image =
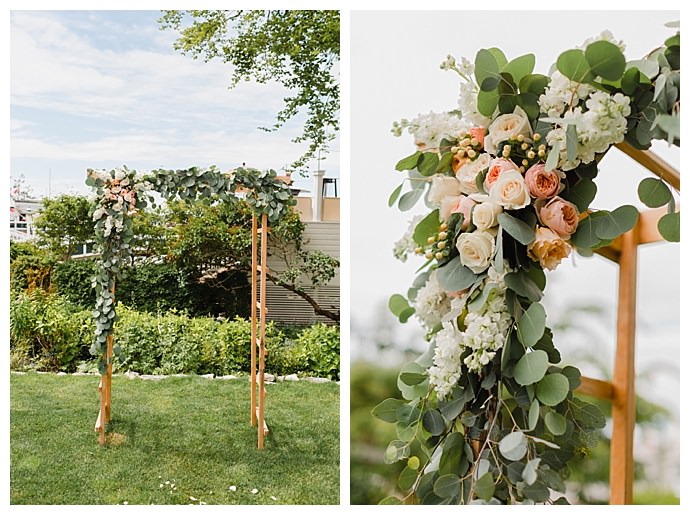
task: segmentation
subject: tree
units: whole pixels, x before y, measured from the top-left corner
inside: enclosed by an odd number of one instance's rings
[[[309,142],[309,149],[291,166],[300,169],[320,151],[327,151],[327,145],[334,137],[339,128],[339,85],[336,68],[339,58],[340,24],[338,11],[318,10],[239,10],[229,11],[207,10],[168,10],[159,20],[162,29],[173,29],[181,34],[174,44],[175,49],[196,59],[200,57],[207,61],[217,58],[234,66],[231,88],[241,81],[255,80],[259,83],[280,82],[289,92],[273,126],[263,130],[274,131],[305,109],[307,118],[302,133],[293,142]],[[191,25],[182,25],[190,17]]]
[[[69,260],[78,245],[94,240],[94,223],[90,215],[92,204],[86,197],[63,194],[55,199],[43,198],[41,211],[35,222],[39,245],[48,248],[58,259]]]
[[[241,271],[247,274],[251,269],[251,212],[246,205],[221,203],[212,206],[204,202],[191,203],[178,201],[170,203],[170,222],[175,226],[175,235],[168,241],[168,257],[188,274],[197,276],[198,280],[222,288],[226,287],[224,282],[228,271]],[[297,212],[293,211],[278,224],[272,227],[269,239],[270,253],[284,263],[285,271],[267,273],[268,280],[298,295],[311,305],[315,313],[339,322],[339,313],[320,305],[304,288],[304,276],[308,277],[313,285],[324,285],[332,279],[339,264],[338,260],[320,251],[306,251],[302,249],[304,226]]]

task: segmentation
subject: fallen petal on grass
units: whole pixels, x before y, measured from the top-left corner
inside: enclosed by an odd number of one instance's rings
[[[258,489],[254,488],[256,489],[252,489],[251,493],[253,494],[257,494],[258,493]]]

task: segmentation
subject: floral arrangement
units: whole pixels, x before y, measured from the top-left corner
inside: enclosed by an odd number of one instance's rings
[[[423,198],[430,213],[415,217],[393,252],[403,261],[413,254],[425,260],[407,296],[393,294],[388,305],[402,323],[415,316],[427,332],[429,351],[402,368],[398,381],[403,399],[386,399],[372,411],[375,416],[396,425],[397,437],[386,449],[385,462],[407,461],[398,481],[401,490],[410,492],[403,501],[431,504],[567,503],[564,496],[552,500],[554,492],[564,493],[570,459],[588,454],[606,420],[596,407],[572,395],[580,383],[580,373],[576,367],[562,365],[541,301],[546,283],[545,270],[553,270],[574,251],[588,256],[637,224],[638,211],[628,204],[611,211],[593,209],[599,160],[614,145],[625,142],[639,148],[648,148],[653,138],[679,145],[680,33],[639,61],[625,61],[624,45],[606,33],[560,55],[549,76],[533,73],[536,58],[530,54],[509,61],[499,48],[480,49],[473,63],[448,56],[440,68],[456,72],[462,80],[457,110],[429,114],[394,123],[393,134],[411,133],[418,149],[395,166],[408,176],[388,200],[406,212]],[[671,191],[663,181],[649,177],[639,185],[640,200],[651,207],[668,204],[668,212],[659,222],[660,233],[671,242],[679,240],[679,217]],[[381,503],[401,503],[400,499],[389,497]],[[405,183],[411,189],[401,195]]]
[[[278,180],[275,170],[260,171],[246,168],[240,168],[224,174],[213,166],[208,169],[192,168],[184,170],[155,170],[143,175],[125,167],[108,171],[88,169],[86,183],[93,189],[95,205],[92,215],[95,225],[96,236],[100,249],[99,270],[91,281],[97,297],[93,314],[96,324],[94,343],[89,351],[99,357],[99,370],[104,373],[108,364],[107,339],[113,332],[114,323],[117,319],[114,294],[115,280],[122,276],[131,258],[132,228],[132,216],[154,201],[151,193],[156,190],[164,199],[171,200],[177,197],[184,199],[206,198],[210,201],[236,202],[242,197],[258,216],[265,213],[271,223],[280,220],[296,202],[287,183]],[[117,357],[119,349],[117,345],[112,349]]]

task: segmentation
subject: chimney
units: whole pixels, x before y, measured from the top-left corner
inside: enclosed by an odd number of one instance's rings
[[[313,221],[322,221],[323,215],[323,179],[325,174],[325,170],[317,170],[313,172],[314,174],[314,196],[312,197],[313,207],[312,211],[313,213]]]

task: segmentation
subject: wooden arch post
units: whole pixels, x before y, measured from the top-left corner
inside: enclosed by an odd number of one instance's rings
[[[99,433],[98,441],[100,445],[104,445],[106,440],[105,435],[106,424],[110,421],[112,370],[113,342],[113,335],[112,333],[107,336],[107,346],[106,359],[107,367],[105,373],[101,374],[98,390],[99,390],[99,412],[95,426],[94,431]],[[113,278],[111,293],[114,301],[115,291],[115,283]]]
[[[268,217],[265,212],[261,216],[260,228],[256,214],[252,215],[252,262],[251,281],[252,285],[251,300],[251,426],[258,425],[258,449],[264,449],[264,437],[270,434],[265,419],[265,398],[266,394],[264,377],[265,373],[265,359],[266,351],[265,340],[266,318],[267,313],[266,304],[266,275],[268,270],[267,263],[268,229]],[[257,287],[257,274],[260,281]],[[259,316],[257,329],[257,311]],[[258,242],[260,237],[260,250]]]
[[[633,442],[635,423],[635,340],[636,311],[637,269],[638,246],[663,240],[657,229],[657,222],[667,211],[663,208],[641,212],[638,222],[633,229],[617,238],[612,244],[596,251],[601,255],[619,265],[618,303],[617,314],[617,341],[612,382],[583,377],[578,392],[612,401],[612,426],[610,468],[610,505],[632,504],[634,471]],[[618,148],[680,192],[680,173],[650,151],[642,151],[621,143]]]

